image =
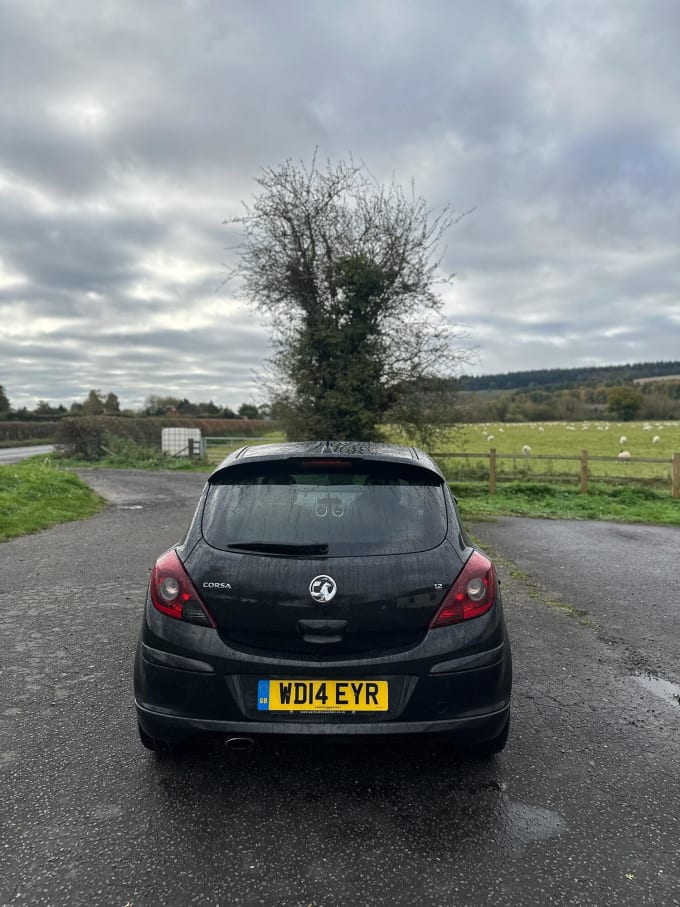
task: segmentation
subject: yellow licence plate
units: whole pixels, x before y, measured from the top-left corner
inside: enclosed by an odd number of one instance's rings
[[[325,711],[334,712],[357,711],[388,711],[388,681],[384,680],[293,680],[258,680],[258,711]]]

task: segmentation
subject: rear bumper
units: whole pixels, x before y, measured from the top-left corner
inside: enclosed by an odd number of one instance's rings
[[[430,631],[421,644],[408,651],[379,657],[344,660],[284,659],[238,650],[226,645],[213,630],[182,624],[148,608],[135,662],[135,698],[139,724],[150,737],[171,741],[202,733],[257,736],[272,735],[384,736],[389,735],[438,735],[469,743],[492,739],[501,733],[509,715],[512,679],[511,652],[500,605],[493,612],[467,624]],[[387,713],[329,713],[258,712],[255,692],[258,680],[275,678],[359,680],[383,679],[389,682],[390,702]]]
[[[358,722],[346,723],[321,722],[312,724],[297,720],[281,722],[224,721],[158,713],[136,704],[139,723],[148,735],[163,740],[180,740],[190,736],[205,733],[223,734],[228,736],[245,735],[251,737],[275,735],[290,736],[363,736],[430,735],[469,743],[489,740],[499,735],[506,723],[510,712],[510,704],[497,712],[465,718],[430,721]]]

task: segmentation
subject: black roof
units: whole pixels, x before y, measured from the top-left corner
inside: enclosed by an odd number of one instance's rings
[[[305,458],[309,457],[320,458],[326,457],[333,458],[341,457],[391,462],[414,465],[431,471],[443,478],[441,471],[432,459],[423,451],[418,448],[385,443],[356,441],[307,441],[303,442],[286,442],[246,446],[235,451],[223,460],[215,469],[211,475],[241,463]]]

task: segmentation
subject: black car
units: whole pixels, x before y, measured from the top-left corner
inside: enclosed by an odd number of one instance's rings
[[[209,476],[185,540],[159,557],[152,572],[135,666],[135,692],[141,742],[151,750],[164,750],[198,733],[222,733],[236,746],[248,744],[259,735],[438,735],[462,744],[473,755],[491,755],[504,748],[509,731],[512,668],[510,647],[494,565],[467,537],[443,474],[429,456],[415,448],[371,443],[309,442],[244,447],[231,455]]]

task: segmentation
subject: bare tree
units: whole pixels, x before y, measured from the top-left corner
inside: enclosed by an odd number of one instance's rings
[[[363,165],[342,161],[321,169],[314,158],[310,167],[288,161],[278,168],[265,168],[257,181],[259,192],[241,215],[226,222],[240,226],[242,233],[238,263],[229,277],[240,278],[242,292],[251,305],[271,318],[273,351],[269,384],[273,409],[283,418],[290,437],[318,437],[340,439],[368,439],[378,437],[380,424],[416,379],[449,377],[462,356],[454,346],[454,329],[444,317],[437,285],[451,279],[440,272],[443,234],[459,219],[448,207],[435,215],[412,189],[408,195],[394,182],[381,186]]]
[[[11,406],[4,387],[0,384],[0,418],[6,418],[10,412]]]

